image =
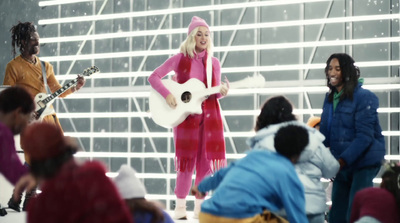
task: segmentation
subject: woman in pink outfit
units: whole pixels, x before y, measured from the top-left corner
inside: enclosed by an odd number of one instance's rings
[[[152,87],[164,97],[168,105],[172,108],[176,108],[177,102],[181,98],[176,98],[163,84],[161,79],[171,71],[176,72],[174,78],[178,83],[182,84],[190,79],[195,78],[203,82],[206,87],[211,87],[220,86],[219,93],[211,95],[202,103],[202,114],[189,115],[184,121],[173,129],[175,148],[175,169],[177,173],[175,192],[177,199],[175,209],[175,219],[186,219],[186,198],[192,185],[192,176],[195,169],[196,173],[195,185],[198,185],[205,176],[209,175],[215,170],[226,165],[225,152],[225,144],[223,132],[223,126],[218,99],[228,94],[228,87],[221,83],[220,63],[218,59],[212,56],[212,41],[210,37],[210,32],[208,24],[201,18],[194,16],[188,28],[188,35],[185,41],[181,45],[180,52],[167,60],[151,74],[148,80]],[[200,206],[203,200],[201,199],[195,199],[194,217],[197,218],[200,211]],[[209,66],[209,75],[211,80],[207,81],[207,66]],[[206,61],[211,61],[208,65]],[[211,81],[211,86],[207,85]]]

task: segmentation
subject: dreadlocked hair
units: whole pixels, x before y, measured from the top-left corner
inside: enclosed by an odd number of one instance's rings
[[[291,103],[286,97],[282,96],[276,96],[268,99],[263,106],[259,115],[256,122],[255,131],[257,131],[261,129],[269,126],[269,125],[281,123],[283,122],[296,120],[296,116],[292,114],[293,107]]]
[[[10,30],[12,39],[11,46],[12,44],[12,52],[14,59],[16,55],[16,47],[18,47],[20,52],[21,52],[22,54],[24,45],[23,47],[22,41],[27,42],[29,41],[32,33],[36,32],[36,29],[33,23],[34,22],[23,22],[25,23],[18,22],[18,24],[13,26]]]

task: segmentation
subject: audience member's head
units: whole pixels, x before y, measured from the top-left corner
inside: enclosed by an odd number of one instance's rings
[[[152,216],[152,223],[164,222],[164,217],[161,209],[152,202],[150,202],[145,199],[146,191],[145,187],[141,181],[137,178],[136,173],[134,169],[127,165],[122,165],[118,172],[118,176],[115,177],[114,181],[119,192],[121,196],[125,201],[134,218],[136,213],[150,213]]]
[[[24,151],[31,157],[31,173],[37,177],[49,178],[53,177],[64,163],[73,158],[73,155],[78,149],[76,142],[71,138],[64,136],[62,130],[58,127],[52,124],[40,122],[28,126],[22,134],[22,142],[24,145]]]
[[[382,180],[380,187],[386,189],[390,192],[395,196],[398,207],[400,208],[400,163],[394,164],[396,163],[392,163],[387,165],[387,170],[383,173],[382,178],[381,176]]]
[[[134,169],[127,165],[122,165],[119,170],[117,175],[114,180],[119,192],[124,199],[143,198],[144,198],[146,194],[146,190],[142,182],[138,179],[136,175],[136,171]]]
[[[31,95],[24,89],[21,87],[15,86],[13,87],[9,87],[0,92],[0,113],[5,120],[1,120],[4,124],[8,126],[14,134],[18,134],[25,128],[32,117],[33,112],[35,108],[33,99]]]
[[[263,106],[259,115],[256,122],[255,131],[259,131],[263,128],[268,127],[269,125],[281,123],[283,122],[296,120],[296,118],[292,113],[293,107],[289,100],[286,97],[282,96],[276,96],[268,99]]]
[[[309,138],[307,130],[303,127],[294,125],[286,125],[288,126],[281,127],[276,134],[274,140],[274,145],[277,152],[286,157],[294,163],[296,163],[301,153],[308,144],[309,142]]]
[[[320,124],[321,118],[316,116],[312,116],[308,119],[307,124],[307,125],[313,128],[316,128],[318,131],[320,127]]]

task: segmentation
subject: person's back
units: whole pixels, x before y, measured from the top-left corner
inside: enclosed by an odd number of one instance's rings
[[[246,156],[202,181],[197,188],[193,188],[192,192],[198,194],[210,190],[214,190],[212,197],[204,202],[201,209],[200,222],[222,222],[227,219],[234,219],[261,218],[265,215],[275,212],[283,208],[287,211],[290,222],[307,222],[305,214],[305,204],[303,187],[292,164],[296,162],[301,152],[308,143],[308,137],[305,129],[298,126],[286,126],[278,131],[274,140],[278,153],[265,150],[252,150]]]
[[[264,208],[269,210],[275,212],[282,208],[285,202],[290,203],[298,202],[297,199],[302,200],[303,189],[299,181],[294,168],[288,159],[278,154],[267,151],[257,150],[248,152],[247,156],[228,167],[229,171],[224,175],[224,179],[213,193],[213,199],[202,204],[202,211],[216,215],[223,216],[228,216],[234,218],[243,218],[250,217],[258,213],[262,213]]]
[[[27,127],[23,134],[23,139],[31,142],[26,146],[25,151],[30,155],[32,162],[30,170],[37,178],[41,179],[41,188],[42,192],[28,204],[27,211],[27,218],[29,223],[51,223],[55,222],[62,223],[105,222],[111,223],[118,222],[123,223],[128,222],[132,222],[129,212],[118,193],[113,183],[105,174],[105,169],[103,165],[96,161],[90,162],[86,162],[81,165],[74,160],[73,155],[78,148],[75,141],[63,136],[62,131],[54,125],[47,123],[36,123]]]
[[[42,192],[39,196],[31,201],[28,206],[28,222],[52,223],[54,222],[63,223],[94,222],[129,222],[125,215],[120,214],[126,210],[113,185],[105,174],[105,170],[102,164],[98,162],[87,162],[80,166],[73,160],[72,160],[63,165],[59,173],[53,178],[45,181],[41,188]]]
[[[392,163],[386,166],[386,171],[382,175],[382,181],[379,188],[373,187],[366,188],[359,191],[355,194],[351,210],[350,222],[367,222],[368,219],[372,222],[389,223],[396,223],[400,222],[400,165]]]
[[[322,178],[330,179],[336,175],[339,169],[339,164],[329,151],[323,144],[324,136],[317,130],[297,121],[290,121],[277,124],[271,125],[258,131],[255,137],[248,140],[248,143],[252,148],[269,150],[275,152],[275,149],[273,143],[273,139],[276,133],[281,127],[289,125],[295,125],[304,127],[307,130],[309,138],[309,143],[302,153],[298,161],[295,165],[296,171],[304,187],[306,202],[306,213],[310,220],[314,219],[319,222],[324,220],[324,213],[326,209],[326,200],[325,191],[320,180]]]

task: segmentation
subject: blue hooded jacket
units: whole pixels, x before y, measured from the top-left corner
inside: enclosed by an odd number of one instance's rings
[[[375,94],[368,90],[361,88],[362,84],[358,82],[358,86],[354,89],[353,100],[347,98],[338,102],[335,112],[333,109],[333,103],[328,101],[328,94],[326,95],[323,107],[323,111],[321,116],[320,131],[326,138],[324,142],[325,146],[330,147],[331,152],[336,159],[342,158],[346,163],[345,169],[359,169],[365,167],[381,165],[385,154],[385,142],[379,122],[377,110],[379,106],[379,101]]]

